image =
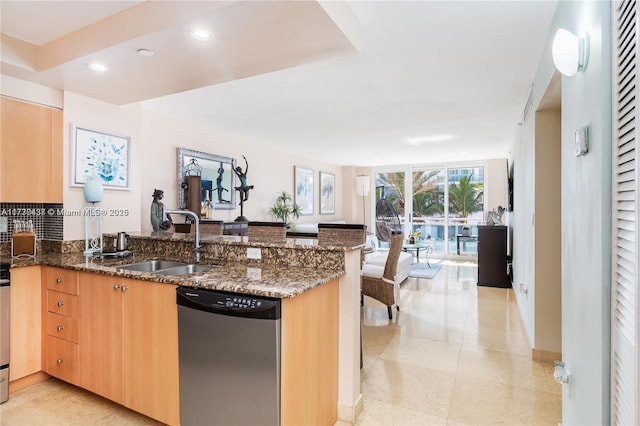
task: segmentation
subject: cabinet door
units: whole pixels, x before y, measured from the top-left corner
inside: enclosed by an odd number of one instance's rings
[[[478,285],[501,287],[510,287],[509,278],[507,274],[507,230],[505,226],[478,226]]]
[[[122,313],[123,307],[123,293],[120,279],[110,276],[87,273],[79,273],[79,288],[80,292],[79,311],[79,386],[119,403],[123,404],[123,353],[122,349],[123,335]]]
[[[179,424],[178,336],[176,299],[175,286],[135,280],[122,280],[127,289],[124,293],[125,306],[124,311],[124,350],[125,406],[167,424]]]
[[[35,202],[62,203],[62,114],[60,110],[2,97],[2,136],[0,146],[0,202]]]
[[[40,371],[42,367],[42,335],[41,270],[40,266],[11,268],[11,295],[10,318],[10,381],[15,380]]]

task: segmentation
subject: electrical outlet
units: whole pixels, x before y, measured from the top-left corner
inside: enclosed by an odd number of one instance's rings
[[[259,248],[254,248],[251,247],[247,248],[247,258],[249,259],[253,259],[260,260],[261,258],[261,249]]]
[[[4,233],[8,232],[8,217],[4,216],[0,216],[0,233]]]
[[[259,268],[249,268],[251,267],[247,268],[247,278],[249,279],[260,280],[261,278],[261,269]]]

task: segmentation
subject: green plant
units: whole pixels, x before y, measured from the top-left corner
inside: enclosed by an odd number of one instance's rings
[[[301,208],[298,204],[294,203],[290,194],[285,191],[281,191],[277,196],[275,204],[268,211],[273,218],[280,220],[286,224],[289,224],[291,219],[295,219],[299,218],[301,212]]]
[[[449,211],[451,215],[466,219],[471,213],[483,210],[483,191],[480,185],[472,183],[473,172],[471,175],[461,177],[458,184],[451,184],[449,188]]]

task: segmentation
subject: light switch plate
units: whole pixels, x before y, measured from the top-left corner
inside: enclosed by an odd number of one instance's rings
[[[4,233],[8,232],[8,217],[4,216],[0,216],[0,233]]]
[[[257,259],[257,260],[261,259],[261,249],[259,248],[254,248],[251,247],[247,248],[247,258],[250,259]]]

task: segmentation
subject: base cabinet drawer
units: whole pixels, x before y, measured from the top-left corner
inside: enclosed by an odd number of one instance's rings
[[[46,372],[51,375],[74,385],[78,385],[78,345],[55,337],[47,336]]]
[[[47,314],[47,334],[50,336],[63,339],[73,343],[78,343],[78,319],[49,312]]]
[[[47,289],[54,290],[71,294],[78,294],[78,272],[76,271],[50,267],[45,267],[42,275]]]
[[[56,313],[57,314],[75,318],[78,318],[78,296],[60,292],[51,290],[47,290],[47,308],[48,312]]]

